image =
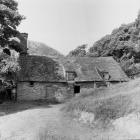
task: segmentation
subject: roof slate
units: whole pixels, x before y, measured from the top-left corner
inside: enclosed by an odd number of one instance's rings
[[[68,60],[65,60],[65,63],[61,64],[59,62],[55,61],[51,58],[43,56],[29,55],[25,56],[20,56],[19,61],[19,63],[21,67],[21,69],[19,73],[19,81],[25,81],[52,82],[66,82],[66,80],[64,77],[65,74],[64,71],[72,71],[76,72],[77,78],[76,76],[75,81],[79,82],[90,81],[103,81],[102,77],[101,76],[98,72],[97,69],[101,70],[99,71],[104,71],[109,73],[110,77],[109,81],[128,81],[129,79],[123,71],[118,63],[111,57],[71,57],[66,59]]]
[[[102,77],[99,74],[96,68],[97,68],[101,71],[105,71],[108,72],[111,77],[110,77],[109,81],[128,81],[129,79],[123,71],[118,63],[111,57],[79,57],[70,57],[72,58],[67,58],[72,62],[68,64],[71,65],[72,68],[70,69],[74,69],[74,70],[77,74],[77,79],[76,77],[75,81],[103,81]],[[67,64],[66,63],[65,66],[67,70],[68,68]]]
[[[44,81],[48,81],[50,82],[64,80],[64,78],[59,72],[59,64],[57,62],[50,58],[44,56],[28,55],[26,56],[20,56],[19,58],[19,62],[21,69],[19,73],[18,79],[20,80],[18,81],[40,81],[40,82]]]

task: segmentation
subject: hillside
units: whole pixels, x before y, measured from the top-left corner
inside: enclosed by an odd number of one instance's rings
[[[54,49],[50,47],[43,43],[32,41],[28,41],[29,54],[34,55],[46,56],[55,58],[59,58],[60,59],[64,57],[63,55]]]
[[[73,119],[85,124],[90,125],[93,129],[95,132],[95,129],[104,129],[105,131],[106,132],[112,128],[115,130],[116,136],[117,132],[120,138],[117,138],[117,140],[128,139],[139,139],[140,137],[139,133],[140,131],[140,101],[139,103],[140,97],[140,78],[134,79],[127,83],[125,83],[107,88],[106,89],[104,88],[92,90],[87,90],[83,92],[75,97],[69,102],[67,104],[63,109],[64,111],[70,115]],[[109,136],[109,137],[114,136],[112,132]],[[110,140],[114,140],[114,138],[110,138]]]
[[[92,54],[94,57],[94,53],[97,56],[113,56],[120,64],[129,77],[137,77],[140,71],[140,14],[139,14],[136,20],[133,22],[129,24],[124,24],[122,25],[118,28],[113,30],[111,34],[105,36],[93,44],[93,45],[89,50],[89,54]]]
[[[122,68],[126,73],[128,76],[133,78],[138,76],[140,72],[140,14],[139,12],[138,16],[134,22],[127,24],[123,24],[118,28],[113,30],[112,33],[107,35],[103,37],[99,40],[94,43],[89,49],[90,50],[86,51],[86,46],[85,44],[78,47],[74,50],[70,52],[68,56],[83,56],[98,57],[103,56],[101,57],[109,56],[113,56],[114,59],[118,62],[119,62]]]

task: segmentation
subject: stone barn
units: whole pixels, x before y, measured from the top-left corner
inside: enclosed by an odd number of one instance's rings
[[[19,51],[19,64],[21,69],[20,70],[18,74],[16,98],[18,99],[16,100],[40,100],[44,99],[51,100],[55,98],[56,97],[61,100],[67,98],[73,94],[73,86],[67,82],[64,76],[65,74],[64,68],[62,64],[60,64],[56,61],[55,61],[51,58],[43,56],[31,55],[28,54],[28,50],[27,43],[28,34],[26,33],[19,33],[16,37],[20,40],[19,42],[15,41],[12,45],[16,45]]]
[[[42,56],[30,55],[28,54],[27,41],[28,34],[24,33],[22,34],[21,34],[19,38],[21,42],[18,44],[16,43],[17,46],[22,46],[18,48],[22,48],[19,53],[20,53],[19,58],[19,62],[21,69],[19,72],[18,76],[17,89],[17,100],[38,100],[42,99],[51,100],[57,97],[57,99],[63,99],[68,98],[84,90],[110,86],[119,83],[123,82],[127,82],[129,79],[123,71],[118,63],[111,57],[74,57],[66,58],[62,60],[59,62],[56,60],[48,57]]]
[[[129,79],[121,68],[119,64],[111,57],[78,57],[74,58],[69,58],[69,60],[65,64],[67,81],[73,81],[74,94],[79,93],[83,90],[103,87],[107,87],[115,84],[123,82],[127,82]]]
[[[68,84],[66,81],[64,77],[64,73],[62,68],[61,67],[57,62],[50,58],[42,56],[26,55],[20,55],[19,64],[20,62],[21,69],[19,73],[19,77],[17,85],[17,100],[37,100],[44,99],[51,100],[57,96],[62,96],[59,98],[67,98],[71,93],[70,94]],[[69,91],[69,94],[66,93],[68,93]]]
[[[112,57],[100,57],[92,58],[86,57],[68,58],[68,61],[65,61],[65,63],[61,64],[59,62],[55,61],[51,58],[50,58],[43,56],[27,55],[21,54],[19,58],[19,62],[21,67],[21,69],[19,73],[19,77],[17,85],[17,100],[37,100],[44,99],[51,100],[57,97],[63,99],[68,98],[74,95],[75,94],[79,93],[88,89],[93,89],[102,87],[106,87],[119,83],[123,82],[127,82],[129,80],[128,78],[119,65]]]

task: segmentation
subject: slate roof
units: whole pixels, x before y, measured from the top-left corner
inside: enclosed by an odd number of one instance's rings
[[[21,81],[25,81],[52,82],[66,82],[66,79],[64,78],[65,74],[64,70],[65,71],[71,71],[76,72],[77,78],[76,76],[75,81],[83,82],[86,81],[103,81],[102,77],[101,76],[98,71],[98,70],[102,71],[107,72],[109,73],[110,77],[109,81],[128,81],[129,79],[123,71],[118,63],[111,57],[75,57],[67,58],[63,64],[60,64],[60,62],[58,62],[49,57],[32,55],[23,56],[21,55],[19,59],[19,62],[21,69],[18,75],[18,80]]]
[[[78,57],[70,57],[72,58],[68,58],[68,63],[65,63],[65,65],[66,71],[70,70],[71,71],[75,71],[77,75],[75,81],[103,81],[102,77],[100,75],[97,70],[108,72],[110,76],[110,79],[107,81],[128,81],[129,79],[123,71],[118,63],[111,57]]]
[[[18,80],[21,81],[36,81],[40,82],[45,81],[53,82],[62,81],[64,80],[63,73],[61,70],[61,68],[57,62],[50,58],[43,56],[30,55],[24,56],[24,55],[19,57],[19,62],[21,69],[18,75]]]

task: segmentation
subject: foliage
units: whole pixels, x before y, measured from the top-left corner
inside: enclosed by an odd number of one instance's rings
[[[133,22],[129,24],[123,24],[118,28],[113,30],[112,33],[103,37],[99,40],[94,43],[89,49],[88,52],[85,52],[85,48],[82,49],[80,48],[79,47],[69,53],[70,56],[85,56],[94,57],[98,57],[103,56],[101,57],[111,56],[118,62],[119,62],[123,69],[127,74],[130,77],[134,77],[130,74],[133,73],[135,76],[134,71],[132,72],[130,71],[136,69],[135,64],[140,63],[140,14],[139,12],[137,19]],[[81,55],[81,52],[84,52],[84,55]],[[140,69],[135,70],[138,72],[139,70]],[[134,60],[132,64],[132,59]]]
[[[79,46],[75,49],[71,51],[68,55],[69,57],[73,56],[77,56],[81,57],[86,56],[86,49],[87,45],[86,44],[82,44],[84,45]]]
[[[1,80],[3,85],[5,85],[5,88],[11,86],[15,86],[15,83],[17,79],[17,73],[20,69],[20,67],[17,59],[16,52],[12,51],[11,56],[10,56],[6,54],[1,54],[1,55],[3,59],[1,61],[0,66]],[[10,81],[12,82],[9,82]]]
[[[16,81],[15,80],[16,73],[19,69],[19,65],[17,61],[17,58],[13,55],[11,55],[12,50],[18,51],[17,46],[19,47],[23,46],[18,44],[19,42],[12,39],[13,38],[19,36],[19,31],[17,31],[17,27],[25,17],[19,14],[18,9],[18,3],[14,0],[0,0],[0,50],[2,50],[3,50],[3,52],[1,51],[0,56],[0,72],[2,84],[4,85],[4,83],[8,83],[8,80]],[[12,45],[15,44],[17,45]]]
[[[1,62],[1,66],[0,64],[1,68],[1,73],[15,72],[19,71],[20,68],[16,58],[12,57],[8,57],[7,59],[3,59]]]
[[[16,36],[17,32],[17,27],[21,22],[24,18],[23,16],[18,13],[18,7],[17,9],[18,3],[16,1],[12,0],[8,1],[10,0],[0,0],[0,43],[1,47],[6,47],[4,46],[9,45],[10,41],[9,40],[11,37]]]
[[[122,25],[117,29],[113,30],[111,34],[104,37],[98,41],[93,44],[93,45],[89,50],[90,53],[96,53],[100,56],[113,56],[120,64],[129,77],[132,77],[132,75],[130,74],[135,73],[130,71],[134,69],[136,63],[140,63],[140,25],[140,14],[139,12],[137,19],[133,23],[126,25]]]

